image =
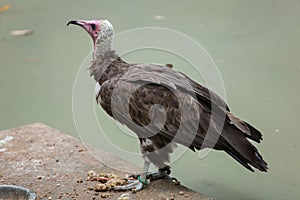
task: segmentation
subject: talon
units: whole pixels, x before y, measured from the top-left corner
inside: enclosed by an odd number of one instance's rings
[[[180,181],[177,180],[177,179],[173,177],[172,176],[171,181],[175,183],[173,184],[180,185]]]
[[[147,174],[146,178],[150,180],[151,182],[153,179],[153,174]]]
[[[127,178],[131,178],[138,179],[136,178],[140,175],[133,174],[131,175]]]
[[[171,171],[169,168],[167,171],[168,176],[169,174],[170,176]]]

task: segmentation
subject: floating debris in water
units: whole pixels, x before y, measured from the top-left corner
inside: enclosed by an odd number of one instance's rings
[[[275,132],[278,133],[279,131],[279,129],[275,129]]]
[[[22,30],[15,30],[10,32],[11,35],[14,36],[25,36],[30,35],[34,33],[34,31],[29,29],[26,29]]]
[[[3,12],[8,11],[6,10],[10,9],[11,5],[7,4],[8,5],[5,5],[1,7],[0,8],[0,13]]]
[[[154,18],[155,20],[160,21],[165,19],[167,17],[160,15],[155,15]]]

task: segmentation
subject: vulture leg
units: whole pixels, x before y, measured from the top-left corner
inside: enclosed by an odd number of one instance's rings
[[[153,181],[161,179],[166,179],[175,183],[176,184],[180,184],[180,180],[179,182],[176,178],[170,176],[171,171],[170,169],[171,167],[167,165],[168,166],[166,166],[162,168],[158,169],[158,171],[151,171],[146,173],[146,179],[152,181]],[[139,175],[131,175],[130,177],[137,179],[138,179]],[[139,176],[141,177],[143,176]],[[139,178],[141,179],[143,178]]]
[[[170,168],[172,167],[168,166],[166,166],[164,167],[159,169],[158,172],[150,172],[147,174],[147,178],[151,180],[152,181],[154,181],[160,179],[166,179],[171,181],[175,183],[176,184],[180,184],[180,182],[175,178],[170,176],[171,171]]]
[[[147,173],[149,169],[150,163],[149,161],[144,161],[144,164],[142,174],[137,176],[133,176],[137,178],[137,180],[130,180],[126,181],[129,183],[126,185],[120,186],[116,186],[115,185],[114,190],[131,190],[131,189],[135,192],[143,189],[143,186],[149,184],[150,180],[147,179]]]

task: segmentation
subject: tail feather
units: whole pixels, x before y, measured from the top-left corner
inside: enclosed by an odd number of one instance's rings
[[[253,172],[254,172],[254,171],[248,163],[248,161],[242,157],[239,153],[233,150],[228,149],[224,151],[227,153],[242,165],[249,170]]]
[[[267,172],[268,168],[268,167],[267,163],[263,160],[262,156],[259,154],[257,150],[255,151],[254,152],[254,156],[251,157],[253,158],[246,158],[239,153],[239,152],[232,148],[229,148],[224,151],[227,153],[242,165],[249,170],[253,172],[254,172],[250,165],[251,165],[256,168],[260,170],[260,171]]]
[[[262,136],[261,132],[257,130],[257,129],[250,125],[251,124],[246,123],[250,131],[251,135],[252,136],[247,137],[246,135],[246,137],[253,140],[258,143],[260,143],[261,139],[262,141]]]
[[[229,120],[229,123],[233,125],[242,132],[245,136],[246,137],[256,142],[260,143],[260,142],[262,139],[262,134],[256,129],[252,126],[246,122],[241,120],[237,117],[232,114],[233,113],[227,112],[227,116]]]
[[[221,135],[224,141],[224,148],[223,150],[245,167],[251,171],[253,171],[253,169],[248,165],[250,165],[262,171],[266,172],[268,169],[268,165],[263,159],[261,155],[258,151],[256,147],[248,141],[244,134],[239,130],[235,128],[230,124],[226,124]]]

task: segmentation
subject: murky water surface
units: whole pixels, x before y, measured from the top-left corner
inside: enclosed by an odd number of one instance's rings
[[[299,187],[300,151],[299,141],[300,63],[299,54],[300,50],[299,1],[240,1],[236,0],[224,1],[131,1],[127,3],[116,1],[88,1],[76,2],[69,0],[36,1],[32,0],[22,1],[0,0],[0,7],[10,3],[11,8],[0,14],[0,113],[0,130],[34,122],[42,122],[78,137],[73,120],[72,111],[72,93],[74,80],[81,63],[91,49],[91,42],[87,34],[80,30],[66,27],[66,22],[71,19],[108,18],[114,25],[116,33],[137,27],[156,26],[174,29],[189,35],[205,47],[216,63],[223,79],[228,103],[235,114],[250,122],[263,132],[264,140],[258,147],[270,165],[270,171],[265,174],[258,172],[250,173],[222,152],[214,152],[200,161],[197,154],[189,151],[172,164],[172,173],[186,185],[196,190],[218,199],[262,199],[267,200],[296,199],[300,197]],[[199,80],[194,74],[188,63],[173,55],[150,50],[132,53],[125,56],[127,61],[134,62],[174,63],[175,68]],[[139,152],[137,139],[123,134],[112,120],[100,110],[97,111],[99,120],[111,134],[109,138],[118,146],[132,152]],[[11,36],[10,31],[18,29],[33,29],[34,33],[28,36]]]

